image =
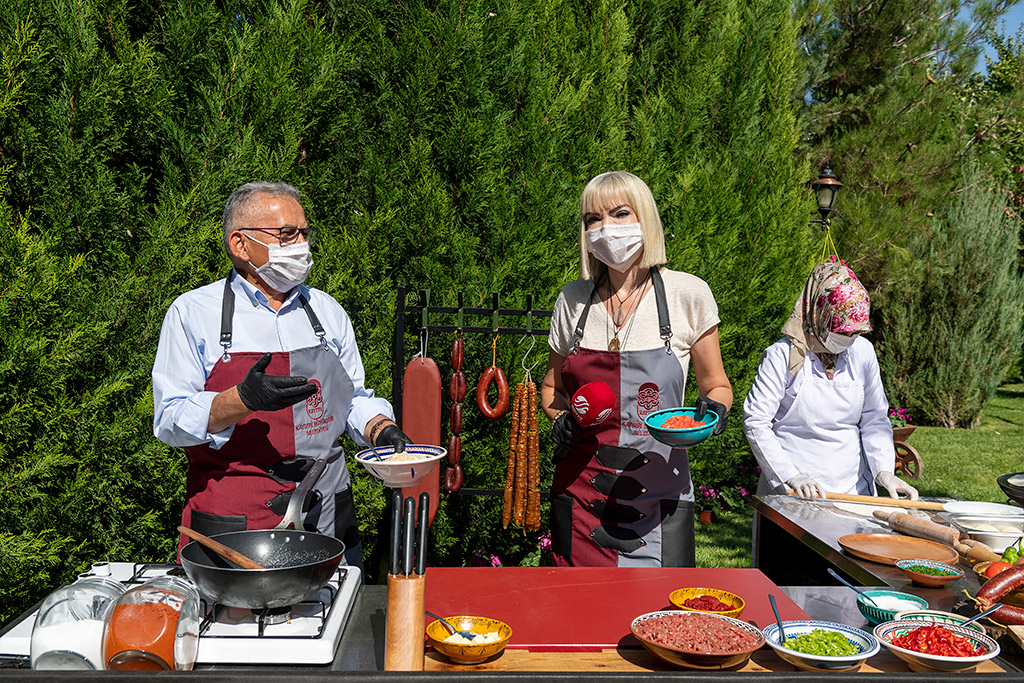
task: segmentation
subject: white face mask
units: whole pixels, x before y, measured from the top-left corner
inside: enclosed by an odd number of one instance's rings
[[[599,228],[586,231],[589,251],[600,261],[616,271],[623,272],[629,269],[638,259],[643,245],[642,229],[639,223],[607,224]]]
[[[829,333],[828,338],[821,344],[831,353],[838,354],[844,351],[852,345],[856,339],[856,334],[848,336],[837,333]]]
[[[276,243],[266,244],[250,236],[243,232],[242,234],[252,240],[267,247],[268,251],[268,262],[262,266],[257,267],[249,263],[264,282],[278,292],[287,292],[304,282],[312,265],[312,260],[309,243],[305,241],[298,241],[292,244],[282,245]]]

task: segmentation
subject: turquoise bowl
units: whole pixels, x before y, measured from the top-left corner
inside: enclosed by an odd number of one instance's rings
[[[864,590],[857,596],[857,607],[870,624],[875,625],[894,620],[896,613],[911,609],[928,609],[929,605],[927,600],[918,596],[898,591],[880,589]],[[879,607],[870,603],[865,600],[865,595],[872,598],[886,597],[891,598],[897,598],[911,604],[894,609],[890,609]]]
[[[705,426],[686,429],[674,429],[662,427],[663,423],[674,416],[687,415],[696,420],[695,414],[696,409],[692,407],[683,407],[657,411],[645,417],[645,424],[653,437],[664,444],[676,447],[691,447],[701,443],[711,436],[718,422],[719,418],[717,414],[709,410],[700,420],[705,422]]]

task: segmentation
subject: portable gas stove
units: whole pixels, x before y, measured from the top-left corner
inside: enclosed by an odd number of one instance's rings
[[[257,611],[214,604],[203,596],[197,664],[328,664],[332,662],[361,583],[361,572],[358,567],[340,566],[331,579],[310,598],[289,608]],[[131,587],[152,578],[173,572],[185,575],[178,565],[113,562],[94,564],[91,571],[79,576],[107,575]],[[0,661],[8,665],[27,665],[35,611],[25,615],[0,638]]]

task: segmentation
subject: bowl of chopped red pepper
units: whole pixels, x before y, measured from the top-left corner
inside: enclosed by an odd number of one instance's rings
[[[964,569],[942,562],[925,559],[901,559],[894,562],[896,567],[915,584],[930,587],[938,587],[947,585],[964,576]]]
[[[657,440],[665,444],[676,447],[691,447],[701,443],[711,436],[719,419],[716,413],[709,411],[699,418],[695,417],[696,407],[682,407],[657,411],[645,417],[645,423],[651,435]]]
[[[670,603],[680,610],[712,613],[733,618],[738,618],[745,608],[745,602],[740,596],[724,590],[712,588],[688,587],[672,591],[669,596]]]
[[[874,634],[880,643],[905,662],[913,671],[926,673],[938,671],[963,671],[974,667],[981,662],[994,658],[1000,653],[1000,647],[996,641],[988,636],[958,625],[930,623],[917,620],[897,620],[883,623],[875,627]]]

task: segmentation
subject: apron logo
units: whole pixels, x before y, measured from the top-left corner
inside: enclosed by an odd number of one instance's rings
[[[660,391],[658,385],[648,382],[641,385],[637,394],[637,408],[638,416],[642,418],[658,410],[660,399]]]
[[[309,397],[306,401],[306,412],[312,420],[316,420],[323,416],[324,411],[323,400],[323,396],[321,390],[321,385],[319,381],[315,379],[309,380],[316,385],[317,389],[316,393]]]

